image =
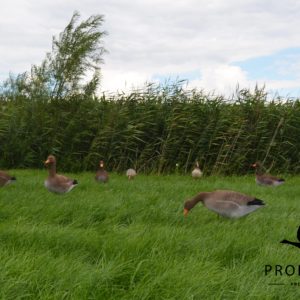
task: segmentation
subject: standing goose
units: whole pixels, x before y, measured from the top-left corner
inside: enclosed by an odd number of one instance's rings
[[[137,174],[135,170],[135,169],[130,168],[130,170],[129,168],[126,172],[126,176],[127,176],[129,180],[134,179],[134,178]]]
[[[256,183],[260,185],[269,186],[277,186],[282,184],[286,181],[284,179],[269,175],[264,173],[262,164],[259,162],[257,162],[251,165],[256,170],[255,175],[256,179]]]
[[[7,173],[3,171],[0,170],[0,187],[7,185],[16,181],[16,177],[11,176]]]
[[[199,165],[198,161],[196,161],[194,170],[192,172],[192,177],[195,179],[200,178],[202,175],[203,174],[199,167]]]
[[[105,183],[108,182],[109,178],[108,173],[105,169],[104,166],[104,162],[102,159],[99,163],[99,168],[97,172],[96,171],[96,175],[95,177],[96,181]]]
[[[263,206],[264,206],[264,202],[260,199],[237,192],[228,190],[217,190],[212,192],[202,192],[198,194],[191,199],[186,201],[184,205],[184,215],[186,216],[191,209],[199,202],[202,202],[205,207],[209,209],[222,216],[230,218],[239,218],[250,213]]]
[[[46,179],[44,183],[46,188],[51,192],[60,194],[68,192],[72,189],[78,184],[77,180],[71,179],[62,175],[56,174],[56,159],[53,155],[49,155],[46,161],[45,160],[45,165],[49,170],[49,175],[47,179]]]

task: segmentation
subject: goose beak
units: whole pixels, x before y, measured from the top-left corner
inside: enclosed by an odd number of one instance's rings
[[[45,165],[50,163],[49,159],[47,159],[44,163]]]
[[[188,209],[184,208],[184,216],[187,216],[189,211]]]

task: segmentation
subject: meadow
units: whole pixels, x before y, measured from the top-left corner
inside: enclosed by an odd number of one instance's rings
[[[12,75],[0,85],[0,166],[17,177],[17,183],[0,189],[0,295],[1,299],[177,299],[299,299],[298,275],[264,275],[265,265],[299,266],[299,248],[279,243],[283,239],[296,241],[300,207],[297,197],[300,192],[300,100],[277,97],[270,99],[264,88],[251,90],[238,88],[230,99],[198,89],[187,90],[184,80],[162,84],[149,83],[128,93],[100,93],[101,65],[105,51],[102,40],[106,33],[102,29],[103,15],[95,15],[79,23],[79,13],[75,11],[70,22],[58,37],[53,37],[51,50],[39,65],[32,65],[31,70],[17,75]],[[267,206],[237,221],[221,218],[199,205],[193,209],[187,217],[183,217],[183,202],[201,191],[210,191],[216,189],[231,189],[255,196],[265,201]],[[79,185],[67,195],[50,194],[42,185],[47,175],[43,162],[50,153],[58,157],[59,171],[78,179]],[[254,175],[250,176],[250,165],[259,159],[271,174],[289,174],[286,184],[274,189],[255,186]],[[94,180],[95,163],[105,159],[106,167],[112,172],[109,184],[97,184]],[[205,177],[198,181],[192,179],[189,172],[198,160]],[[129,182],[122,172],[133,167],[141,174],[133,181]]]
[[[300,177],[288,176],[285,184],[276,188],[257,187],[252,176],[204,177],[198,181],[184,175],[140,175],[130,183],[123,174],[111,173],[109,184],[98,184],[93,180],[94,173],[67,174],[78,179],[79,185],[67,195],[50,194],[42,184],[47,175],[46,170],[16,170],[9,172],[17,177],[17,183],[0,189],[0,295],[1,299],[186,299],[298,299],[300,294],[299,286],[291,286],[300,276],[275,276],[274,272],[266,276],[264,272],[265,265],[299,265],[299,248],[279,243],[284,238],[295,241],[299,222],[299,211]],[[201,191],[209,191],[215,189],[230,189],[253,195],[265,201],[267,206],[243,218],[236,220],[222,218],[200,205],[196,206],[187,217],[183,216],[183,201]],[[269,285],[282,282],[283,286]]]

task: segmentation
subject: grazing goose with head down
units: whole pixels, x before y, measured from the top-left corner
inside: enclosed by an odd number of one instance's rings
[[[198,194],[191,199],[186,201],[184,205],[184,215],[186,216],[188,213],[197,203],[202,202],[205,207],[214,212],[224,217],[233,218],[239,218],[250,213],[265,205],[263,201],[252,196],[249,196],[238,192],[227,190],[217,190],[212,192],[202,192]]]
[[[137,174],[135,170],[135,169],[130,168],[130,170],[129,168],[126,172],[126,176],[127,176],[129,180],[134,179],[134,178]]]
[[[255,175],[256,179],[256,183],[260,185],[267,186],[277,186],[282,184],[286,181],[284,179],[269,175],[270,174],[265,174],[264,170],[263,172],[263,167],[261,163],[259,162],[257,162],[251,165],[256,171]]]
[[[202,175],[203,174],[199,167],[199,165],[198,161],[196,161],[195,166],[195,167],[192,172],[192,177],[195,179],[200,178]]]
[[[48,177],[45,181],[45,186],[50,192],[62,194],[68,192],[72,189],[78,184],[77,180],[71,179],[67,177],[62,175],[56,174],[56,159],[53,155],[49,155],[46,161],[45,162],[46,167],[49,169],[49,175]]]
[[[95,179],[97,182],[101,182],[105,183],[108,182],[109,178],[108,173],[105,169],[104,166],[104,162],[102,159],[99,163],[99,168],[97,172],[96,173]]]
[[[7,173],[3,171],[0,170],[0,187],[7,185],[16,181],[16,177],[12,176],[11,176]]]

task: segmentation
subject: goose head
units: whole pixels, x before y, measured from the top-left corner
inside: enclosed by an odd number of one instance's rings
[[[259,161],[256,162],[252,164],[251,163],[251,167],[256,168],[254,169],[258,169],[262,167],[262,163]]]
[[[253,163],[249,166],[253,168],[257,168],[257,162]]]
[[[100,159],[99,166],[102,170],[104,167],[104,161],[102,160],[101,161]]]
[[[257,175],[263,175],[265,171],[265,170],[261,162],[259,161],[256,162],[252,164],[251,163],[251,167],[255,169],[256,176]]]
[[[51,167],[52,165],[56,165],[56,159],[53,155],[49,155],[47,158],[47,159],[44,163],[46,167]]]
[[[199,201],[203,201],[203,199],[201,193],[191,199],[187,199],[189,200],[185,201],[184,206],[184,216],[187,216],[189,212]]]

